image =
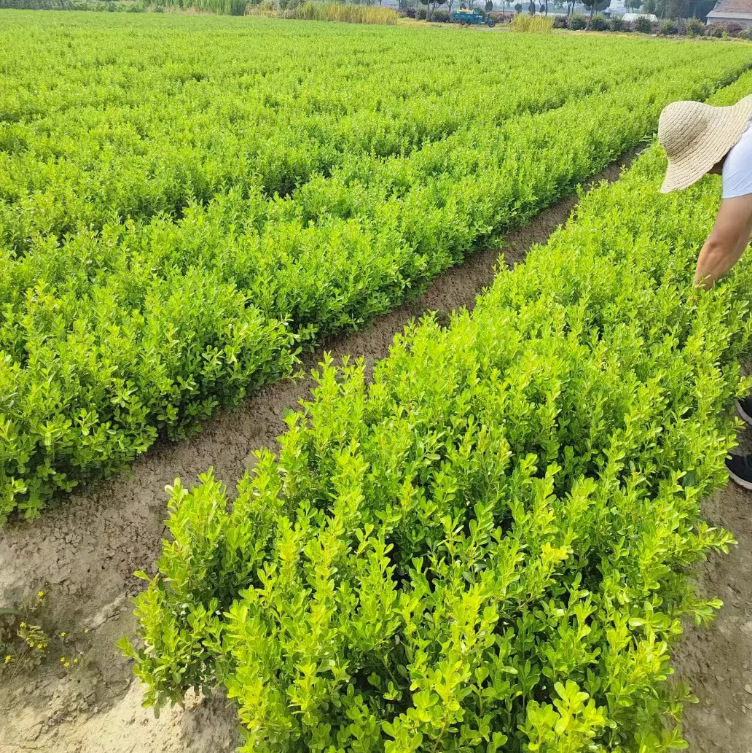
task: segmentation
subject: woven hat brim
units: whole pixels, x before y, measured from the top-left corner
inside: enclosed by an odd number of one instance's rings
[[[752,94],[730,107],[716,107],[708,127],[694,146],[691,152],[680,158],[670,158],[663,184],[660,189],[661,194],[687,188],[699,180],[721,160],[739,140],[746,128],[752,115]]]

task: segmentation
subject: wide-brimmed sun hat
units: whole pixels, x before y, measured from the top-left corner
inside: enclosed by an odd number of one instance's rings
[[[752,116],[752,94],[732,106],[718,107],[695,101],[679,101],[670,104],[663,109],[659,118],[658,137],[668,156],[668,165],[665,178],[660,191],[665,193],[686,188],[696,182],[724,157],[739,140]]]

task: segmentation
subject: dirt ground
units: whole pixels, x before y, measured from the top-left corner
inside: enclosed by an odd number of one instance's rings
[[[738,543],[728,555],[713,555],[698,572],[698,589],[700,593],[722,598],[724,604],[717,618],[709,628],[690,629],[674,653],[678,677],[689,682],[699,702],[686,708],[684,716],[686,737],[693,753],[752,753],[752,494],[729,482],[727,487],[707,502],[703,510],[709,522],[732,531]],[[752,429],[748,429],[741,437],[741,451],[752,452]]]
[[[30,590],[43,587],[48,591],[50,617],[55,629],[84,635],[84,662],[82,668],[64,672],[54,659],[30,675],[15,677],[0,685],[0,752],[41,751],[48,753],[224,753],[239,744],[233,710],[221,699],[189,698],[184,707],[164,710],[159,718],[141,706],[142,691],[114,644],[118,637],[136,630],[130,600],[143,584],[131,574],[139,569],[151,572],[164,534],[166,487],[178,476],[188,484],[212,465],[218,478],[232,485],[252,461],[252,452],[263,446],[273,448],[284,427],[283,414],[309,394],[309,378],[278,382],[234,411],[217,416],[191,441],[157,444],[125,473],[72,496],[33,523],[15,523],[0,531],[0,606],[9,605]],[[752,753],[752,674],[748,671],[752,645],[752,531],[745,494],[730,488],[708,505],[708,517],[733,530],[740,544],[729,557],[715,559],[702,570],[701,587],[721,596],[727,605],[710,631],[692,632],[679,653],[681,675],[690,679],[701,703],[687,712],[687,733],[695,753]],[[426,310],[448,311],[473,306],[476,297],[494,278],[500,250],[488,249],[437,279],[420,298],[382,317],[364,331],[333,339],[309,359],[308,367],[321,358],[324,348],[335,356],[364,356],[370,363],[386,355],[393,337],[411,318]],[[540,214],[532,224],[508,234],[501,245],[508,266],[522,260],[531,244],[541,242],[568,217],[577,200],[571,196]],[[613,164],[597,178],[618,179],[621,163]]]

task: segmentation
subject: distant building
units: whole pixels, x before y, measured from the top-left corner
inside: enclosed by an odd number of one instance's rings
[[[610,5],[608,9],[611,15],[616,15],[620,16],[624,15],[628,11],[623,0],[611,0]]]
[[[712,11],[707,15],[707,23],[723,23],[734,22],[748,27],[752,27],[752,0],[719,0]]]
[[[607,10],[607,14],[614,16],[622,16],[624,21],[629,22],[633,22],[639,17],[645,17],[652,21],[658,21],[658,18],[653,14],[649,14],[638,12],[632,12],[628,10],[623,0],[611,0],[610,6]],[[752,5],[752,0],[749,1]]]

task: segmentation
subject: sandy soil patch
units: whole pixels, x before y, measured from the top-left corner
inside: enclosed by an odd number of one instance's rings
[[[675,652],[675,663],[678,677],[689,682],[699,702],[687,707],[684,715],[686,737],[693,753],[752,753],[752,494],[731,483],[707,502],[704,508],[706,518],[712,523],[731,531],[738,543],[728,555],[713,555],[698,571],[698,592],[721,598],[724,604],[717,618],[708,629],[690,628]],[[752,452],[752,429],[748,429],[741,437],[741,451]]]

